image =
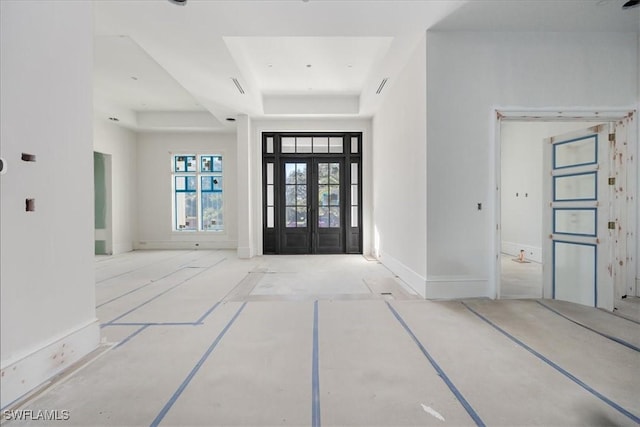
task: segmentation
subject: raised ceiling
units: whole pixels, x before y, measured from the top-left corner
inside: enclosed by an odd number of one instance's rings
[[[243,114],[259,117],[290,114],[297,108],[305,115],[340,115],[363,117],[374,115],[383,95],[374,95],[382,79],[389,78],[388,88],[428,29],[442,31],[640,31],[640,8],[622,11],[623,0],[568,0],[558,1],[502,0],[443,1],[427,0],[272,0],[188,0],[184,7],[165,0],[95,0],[95,101],[99,114],[126,116],[125,125],[141,128],[135,117],[144,115],[147,124],[155,113],[164,120],[175,110],[184,118],[191,111],[199,117],[208,112],[212,119],[202,122],[202,129],[233,129],[225,118]],[[232,78],[236,80],[246,93],[241,94]]]

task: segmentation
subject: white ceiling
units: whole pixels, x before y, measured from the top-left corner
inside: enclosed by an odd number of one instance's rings
[[[373,67],[378,65],[386,54],[392,41],[392,37],[224,37],[226,44],[242,75],[253,80],[263,94],[359,94],[364,88],[367,78]]]
[[[184,7],[165,0],[94,0],[95,26],[95,103],[100,114],[123,117],[125,125],[141,128],[135,117],[145,114],[145,124],[164,119],[173,111],[180,112],[182,119],[175,124],[185,123],[185,114],[192,110],[200,122],[205,111],[213,116],[202,128],[229,130],[234,126],[224,118],[245,114],[264,118],[270,108],[285,115],[292,107],[324,103],[317,108],[304,108],[304,115],[331,115],[331,105],[338,106],[334,115],[372,116],[384,95],[374,95],[381,80],[389,76],[388,88],[427,29],[446,31],[640,31],[640,8],[622,11],[623,0],[500,0],[444,1],[428,0],[188,0]],[[232,79],[238,79],[246,94],[239,93]]]

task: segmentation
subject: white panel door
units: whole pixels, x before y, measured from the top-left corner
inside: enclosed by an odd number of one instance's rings
[[[606,123],[583,130],[545,139],[544,157],[545,171],[544,175],[545,203],[544,226],[544,296],[590,306],[613,310],[613,279],[610,271],[611,243],[609,225],[611,193],[613,186],[609,186],[609,135],[610,125]]]

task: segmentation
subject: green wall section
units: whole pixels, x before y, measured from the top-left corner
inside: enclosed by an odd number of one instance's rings
[[[94,185],[95,195],[94,199],[95,207],[95,229],[106,229],[106,203],[107,197],[105,156],[101,153],[94,152]],[[106,242],[103,240],[95,240],[95,254],[106,254]]]

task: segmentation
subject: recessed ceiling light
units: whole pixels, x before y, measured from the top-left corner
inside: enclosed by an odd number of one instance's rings
[[[311,68],[312,66],[312,64],[308,64],[307,63],[306,68]]]
[[[353,68],[353,65],[352,64],[348,64],[347,67],[348,68]]]
[[[109,117],[109,120],[116,122],[117,122],[120,120],[116,117]]]
[[[167,0],[171,3],[177,5],[183,6],[185,5],[187,0]]]
[[[139,80],[137,79],[139,78],[135,76],[131,76],[131,79],[135,81]]]
[[[227,116],[226,121],[233,122],[237,121],[236,120],[236,119],[232,117],[228,117]]]
[[[273,64],[269,63],[271,64],[267,64],[268,68],[272,68],[273,66]]]
[[[640,4],[640,0],[629,0],[621,7],[624,9],[629,9],[637,6]]]

